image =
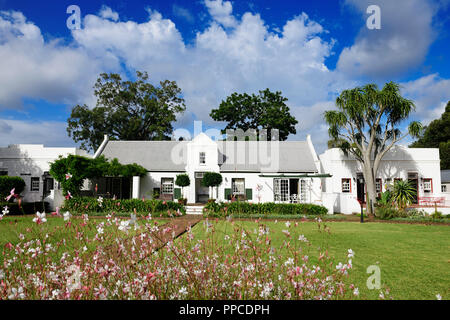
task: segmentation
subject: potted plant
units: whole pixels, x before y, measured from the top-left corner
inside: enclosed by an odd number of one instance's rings
[[[202,185],[210,188],[210,200],[215,200],[212,195],[211,190],[211,188],[216,187],[216,189],[222,182],[222,177],[220,173],[212,172],[205,172],[202,181]],[[216,195],[217,193],[217,189],[216,190]]]
[[[190,185],[190,179],[188,175],[189,174],[183,173],[185,174],[181,174],[177,175],[175,183],[176,185],[181,187],[182,189],[182,197],[178,199],[178,203],[185,205],[187,204],[187,198],[184,197],[184,187],[186,187]]]

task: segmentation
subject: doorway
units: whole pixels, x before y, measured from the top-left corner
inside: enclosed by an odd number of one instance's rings
[[[357,198],[358,202],[362,203],[366,203],[365,198],[365,187],[364,178],[362,173],[357,173],[356,183],[357,187]],[[363,180],[362,181],[362,182],[359,181]]]

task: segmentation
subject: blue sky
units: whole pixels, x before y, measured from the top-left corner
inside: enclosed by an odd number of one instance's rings
[[[194,120],[202,120],[204,128],[222,128],[223,124],[213,122],[207,114],[233,91],[250,93],[267,88],[282,91],[299,123],[296,134],[289,139],[303,139],[310,133],[318,151],[324,151],[327,139],[327,128],[322,119],[323,112],[334,107],[334,99],[341,90],[370,82],[382,85],[388,81],[400,82],[404,95],[416,101],[417,110],[412,118],[426,123],[440,116],[450,96],[450,0],[427,0],[371,1],[365,0],[317,1],[237,1],[209,0],[187,1],[19,1],[0,0],[0,134],[3,146],[13,143],[43,143],[49,146],[74,146],[64,129],[72,106],[79,104],[96,105],[91,87],[100,72],[116,72],[131,78],[136,70],[147,71],[154,82],[164,79],[175,80],[182,89],[187,103],[187,108],[174,127],[192,130]],[[74,4],[81,8],[82,29],[73,31],[66,27],[67,7]],[[370,30],[366,28],[367,8],[372,3],[381,8],[381,30]]]

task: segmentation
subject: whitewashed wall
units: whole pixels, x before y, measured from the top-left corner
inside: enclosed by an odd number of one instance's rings
[[[439,149],[409,148],[397,146],[392,151],[388,152],[382,161],[376,178],[382,178],[382,191],[386,191],[386,179],[391,178],[393,183],[394,178],[401,178],[406,180],[408,176],[408,172],[417,172],[419,180],[419,198],[424,196],[431,197],[441,197],[441,190]],[[348,214],[360,212],[360,206],[357,200],[357,194],[356,181],[357,173],[362,171],[360,164],[352,157],[347,157],[338,149],[334,148],[328,150],[320,156],[322,173],[323,172],[332,174],[332,178],[323,179],[324,191],[326,194],[325,198],[331,198],[334,193],[334,212]],[[433,192],[425,194],[423,184],[422,178],[432,178]],[[341,184],[343,178],[351,178],[351,193],[342,193],[342,188]]]
[[[22,194],[25,202],[41,201],[43,192],[43,183],[42,176],[44,172],[50,170],[50,163],[56,160],[60,156],[66,157],[70,154],[75,154],[85,156],[90,156],[85,151],[74,148],[66,148],[44,147],[44,145],[34,144],[21,144],[19,145],[11,145],[8,147],[0,148],[0,168],[7,170],[9,176],[18,176],[24,179],[26,184],[24,192]],[[39,191],[31,191],[31,177],[39,177]],[[54,189],[57,187],[57,183],[55,179]],[[51,202],[50,197],[45,200]]]

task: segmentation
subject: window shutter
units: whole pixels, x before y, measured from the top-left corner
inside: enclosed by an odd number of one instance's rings
[[[246,196],[247,200],[252,200],[252,189],[245,189]]]
[[[174,188],[174,199],[180,199],[181,197],[181,189],[179,188]]]
[[[231,189],[229,188],[225,188],[224,191],[224,199],[226,200],[230,200],[231,198]]]

